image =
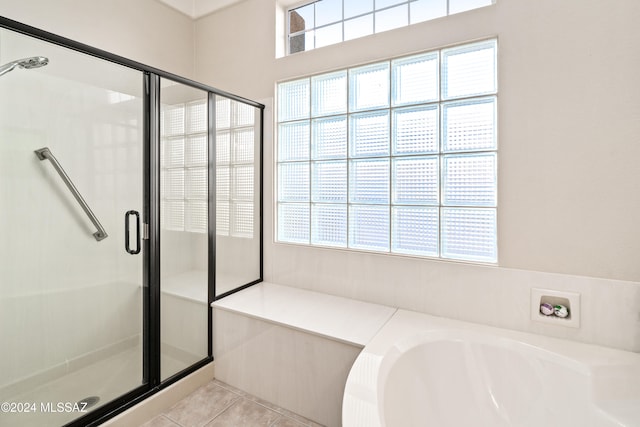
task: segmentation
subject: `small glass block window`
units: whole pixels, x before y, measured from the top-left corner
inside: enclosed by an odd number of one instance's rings
[[[295,96],[289,88],[311,84],[310,92],[300,91],[300,100],[277,100],[281,106],[295,105],[302,100],[311,107],[308,118],[290,114],[286,107],[278,117],[277,177],[277,241],[489,263],[497,263],[497,78],[497,40],[488,40],[309,77],[285,83],[278,90],[279,96]],[[345,4],[345,12],[370,8],[378,15],[407,7],[402,0],[382,0],[369,5],[362,2]],[[418,0],[410,4],[426,14],[440,14],[442,5],[438,1],[424,2]]]

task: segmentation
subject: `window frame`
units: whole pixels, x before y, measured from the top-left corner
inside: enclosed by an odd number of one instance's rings
[[[397,3],[387,6],[376,8],[375,0],[371,0],[373,4],[371,11],[356,14],[345,18],[345,0],[340,0],[342,6],[339,20],[333,21],[320,25],[316,25],[316,14],[314,6],[314,19],[313,26],[293,33],[290,32],[291,28],[291,12],[304,7],[316,4],[324,0],[307,0],[285,8],[285,17],[284,40],[286,45],[284,51],[286,56],[309,51],[328,46],[388,31],[413,25],[472,10],[478,9],[494,5],[498,0],[489,0],[491,4],[486,4],[457,11],[452,11],[451,2],[456,0],[440,0],[446,4],[444,13],[432,16],[425,19],[419,18],[412,21],[412,4],[417,4],[418,0],[398,0]],[[405,5],[407,6],[407,17],[406,24],[377,30],[376,19],[376,15]],[[372,18],[371,25],[371,33],[354,37],[346,38],[345,26],[345,22],[351,21],[369,16],[370,14]],[[321,30],[337,24],[341,24],[341,37],[340,41],[325,44],[321,46],[316,46],[316,37],[315,32],[319,29]],[[312,48],[291,52],[291,38],[299,36],[303,36],[308,33],[313,33],[314,45]]]

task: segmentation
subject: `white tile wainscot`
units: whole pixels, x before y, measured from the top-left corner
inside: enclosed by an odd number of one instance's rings
[[[358,354],[395,312],[396,308],[269,283],[263,282],[213,303],[213,348],[217,379],[326,426],[340,426],[342,399],[347,376]]]

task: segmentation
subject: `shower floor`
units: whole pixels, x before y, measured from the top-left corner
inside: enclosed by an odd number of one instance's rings
[[[28,404],[32,410],[35,403],[35,412],[12,413],[0,412],[0,426],[41,427],[59,427],[84,414],[77,412],[72,412],[63,407],[58,412],[58,403],[69,404],[69,409],[73,409],[73,404],[89,397],[96,396],[100,398],[99,402],[86,411],[89,412],[127,392],[141,385],[142,371],[142,348],[138,345],[65,375],[31,390],[11,397],[7,402],[14,402],[18,405]],[[169,372],[177,372],[184,368],[184,363],[162,354],[161,367]]]

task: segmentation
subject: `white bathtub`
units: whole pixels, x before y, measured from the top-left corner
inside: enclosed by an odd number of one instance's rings
[[[347,380],[343,402],[343,427],[412,427],[446,427],[557,426],[569,427],[640,426],[640,354],[562,340],[435,317],[403,310],[399,310],[365,348],[354,363]]]

